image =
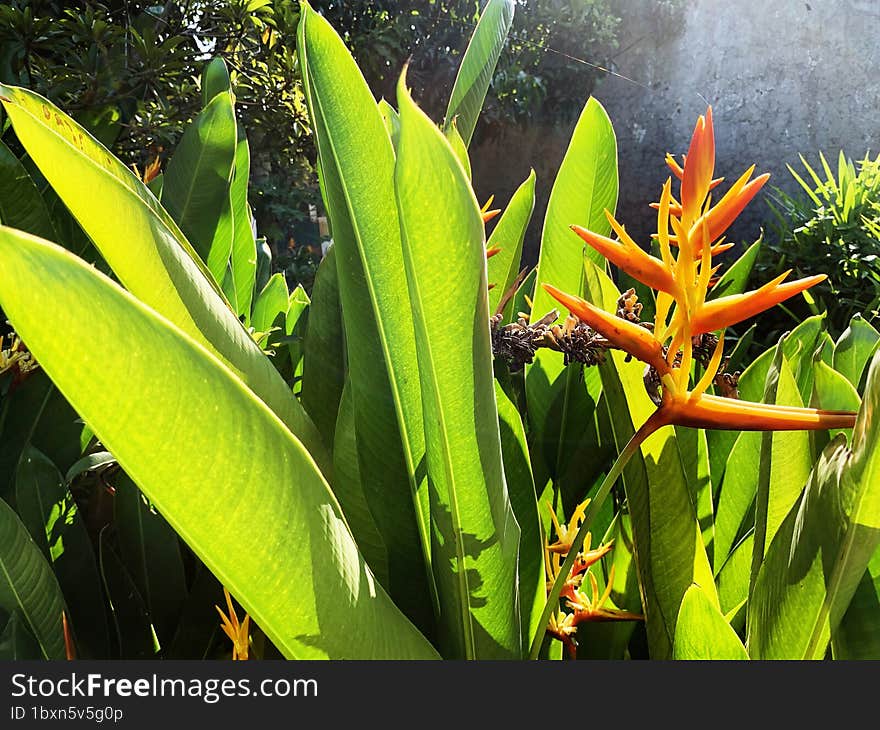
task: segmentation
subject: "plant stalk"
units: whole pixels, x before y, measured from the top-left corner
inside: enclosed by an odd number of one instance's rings
[[[647,438],[662,427],[668,425],[667,416],[662,407],[651,415],[647,421],[635,432],[618,456],[587,508],[584,518],[550,591],[530,648],[529,659],[537,659],[540,651],[552,611],[557,607],[562,589],[586,538],[593,521],[601,509],[613,486],[632,457]]]

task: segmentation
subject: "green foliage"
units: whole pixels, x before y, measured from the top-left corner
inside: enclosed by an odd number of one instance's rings
[[[880,316],[880,156],[873,159],[867,156],[855,164],[840,151],[836,173],[820,151],[821,170],[817,171],[801,156],[801,161],[808,175],[803,177],[789,165],[789,170],[804,194],[794,197],[776,188],[770,205],[777,218],[755,270],[761,282],[792,268],[796,277],[805,273],[829,275],[827,281],[810,290],[809,297],[817,301],[794,303],[789,309],[797,317],[812,310],[827,312],[829,330],[835,334],[841,333],[855,314],[860,314],[870,323]],[[792,321],[789,316],[777,326],[790,328]]]
[[[571,61],[571,55],[603,66],[614,47],[621,8],[609,0],[550,1],[524,0],[494,2],[493,6],[516,5],[504,54],[500,56],[481,116],[482,135],[497,134],[506,123],[569,122],[579,115],[585,98],[603,74],[596,68]],[[472,32],[484,2],[477,0],[377,0],[365,4],[320,0],[313,4],[342,34],[347,44],[351,47],[368,82],[379,98],[395,99],[394,86],[404,63],[409,60],[408,79],[420,93],[420,106],[439,120],[452,99],[450,94],[467,46],[464,40]]]
[[[615,315],[622,297],[596,253],[587,254],[571,223],[604,233],[619,190],[612,122],[595,98],[583,104],[545,216],[539,267],[520,279],[522,240],[540,182],[530,175],[488,232],[473,191],[466,133],[433,122],[401,76],[395,104],[379,102],[331,23],[303,4],[296,52],[317,146],[322,197],[335,242],[316,268],[311,294],[289,282],[252,226],[253,140],[240,120],[233,72],[219,59],[206,65],[198,107],[160,182],[147,186],[85,128],[43,97],[19,86],[0,85],[0,99],[16,136],[0,163],[9,173],[0,184],[0,304],[17,334],[0,345],[0,657],[14,658],[216,658],[230,655],[213,607],[225,605],[224,586],[253,620],[248,651],[255,658],[559,658],[594,658],[878,658],[878,561],[880,333],[857,315],[836,340],[827,333],[829,315],[809,317],[749,364],[743,342],[728,346],[745,367],[737,385],[744,401],[858,411],[855,427],[834,432],[725,432],[666,426],[647,435],[642,425],[655,413],[642,363],[605,348],[588,368],[561,346],[574,323],[541,320],[555,306],[540,284],[553,282]],[[450,107],[471,131],[507,29],[513,4],[492,2],[458,77],[466,90]],[[524,374],[498,353],[499,326],[512,321],[514,334],[543,326]],[[718,283],[725,295],[741,291],[761,247],[755,244]],[[266,4],[247,3],[269,28]],[[578,605],[582,623],[565,625]]]
[[[260,228],[275,241],[286,243],[295,223],[307,214],[306,205],[316,197],[309,126],[294,43],[299,6],[291,0],[253,3],[246,0],[167,2],[108,0],[104,2],[47,0],[13,0],[0,6],[0,82],[29,87],[62,107],[128,163],[134,163],[142,170],[157,157],[163,165],[180,142],[187,124],[213,96],[209,91],[228,78],[239,103],[238,117],[248,131],[253,152],[251,183],[254,189],[253,202]],[[209,56],[224,58],[227,66],[216,76],[200,79]]]

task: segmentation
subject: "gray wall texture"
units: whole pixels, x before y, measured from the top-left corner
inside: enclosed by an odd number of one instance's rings
[[[639,83],[609,75],[593,93],[607,108],[618,137],[621,193],[617,216],[642,243],[656,229],[656,214],[647,204],[658,199],[661,185],[669,173],[663,161],[666,151],[678,156],[686,151],[696,119],[711,102],[715,124],[717,156],[716,173],[731,184],[751,163],[757,163],[756,173],[771,172],[770,183],[792,192],[797,187],[786,168],[786,162],[799,169],[798,153],[817,163],[819,149],[836,159],[838,149],[857,160],[880,147],[880,0],[686,0],[678,28],[658,28],[648,0],[620,0],[638,5],[638,11],[622,29],[614,71]],[[571,129],[516,131],[480,150],[474,176],[505,181],[495,189],[503,199],[528,172],[529,164],[535,165],[542,194],[528,236],[529,253],[534,257],[550,186]],[[763,192],[731,230],[730,240],[751,242],[771,215]]]

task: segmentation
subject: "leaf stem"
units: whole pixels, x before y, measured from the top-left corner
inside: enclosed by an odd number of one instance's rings
[[[648,419],[632,436],[618,456],[586,510],[583,521],[573,541],[565,559],[547,597],[547,600],[530,647],[529,659],[537,659],[541,648],[551,614],[557,605],[566,579],[572,568],[595,518],[601,509],[613,486],[632,457],[647,438],[662,427],[668,424],[666,410],[661,407],[651,415]]]

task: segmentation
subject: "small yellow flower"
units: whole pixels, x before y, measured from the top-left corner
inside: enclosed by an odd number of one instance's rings
[[[605,589],[600,597],[598,590],[598,583],[593,573],[588,573],[591,586],[591,597],[579,590],[575,592],[574,596],[568,599],[568,607],[573,610],[572,623],[576,626],[585,621],[644,620],[642,615],[614,608],[610,608],[605,606],[611,594],[615,571],[613,565],[610,571]]]
[[[498,215],[502,211],[499,209],[494,209],[490,210],[490,207],[494,201],[494,193],[488,199],[480,211],[483,222],[486,223],[490,221]]]
[[[232,642],[232,660],[247,660],[249,656],[249,637],[250,617],[246,613],[242,622],[239,621],[233,606],[231,597],[228,591],[224,586],[224,593],[227,605],[228,615],[223,613],[220,607],[214,605],[221,619],[221,628]]]

